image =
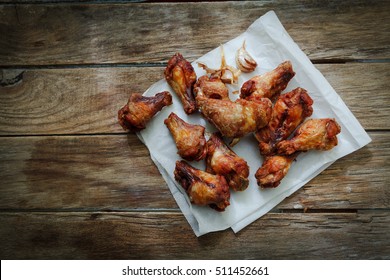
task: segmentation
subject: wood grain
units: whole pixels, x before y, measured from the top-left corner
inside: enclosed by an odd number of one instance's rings
[[[117,112],[126,102],[132,92],[143,92],[153,83],[163,78],[163,67],[120,67],[118,68],[45,69],[26,70],[3,69],[0,81],[4,84],[0,88],[0,108],[0,135],[74,134],[123,133],[122,129],[117,122]],[[368,63],[360,64],[352,63],[350,64],[320,64],[315,66],[321,71],[365,128],[369,130],[389,129],[390,110],[386,109],[390,106],[390,99],[388,98],[390,63]]]
[[[25,135],[38,134],[98,133],[117,132],[125,132],[118,124],[117,117],[117,112],[127,101],[132,92],[143,92],[154,82],[162,78],[163,68],[120,68],[67,69],[23,70],[16,73],[13,69],[14,75],[21,78],[13,83],[12,76],[7,77],[4,82],[12,85],[0,87],[0,102],[7,106],[1,106],[0,112],[0,126],[1,134],[21,134]],[[2,70],[7,74],[8,70]]]
[[[176,204],[170,194],[167,186],[152,161],[146,148],[135,135],[121,135],[117,136],[104,136],[80,137],[76,136],[62,137],[0,138],[1,170],[0,204],[3,209],[27,208],[46,209],[94,209],[94,208],[111,210],[120,209],[175,208]]]
[[[118,4],[79,4],[75,3],[66,5],[0,5],[0,34],[6,34],[0,37],[0,65],[6,66],[29,65],[58,65],[155,62],[165,62],[175,52],[180,52],[189,59],[193,60],[245,31],[252,22],[270,10],[274,10],[291,36],[312,60],[329,60],[382,59],[390,57],[389,37],[390,17],[389,13],[390,5],[388,1],[344,1],[336,5],[321,1],[288,2],[288,6],[284,1],[256,1],[244,3],[237,1],[233,2],[194,3],[177,3],[173,5],[164,3],[142,4],[138,3]]]
[[[187,222],[181,213],[162,212],[158,213],[104,213],[98,212],[76,213],[0,213],[0,240],[0,258],[5,259],[172,259],[344,259],[390,259],[390,213],[386,211],[372,213],[302,214],[280,214],[270,213],[235,235],[232,231],[228,230],[196,238]]]
[[[156,209],[178,209],[164,181],[153,163],[145,146],[133,135],[114,135],[110,136],[90,136],[4,137],[0,138],[0,179],[1,183],[0,194],[0,209],[49,209],[53,210],[68,209],[92,210],[97,209],[105,210]],[[388,187],[390,182],[390,133],[369,133],[374,141],[362,149],[337,161],[303,188],[276,207],[282,209],[390,209],[390,195]]]

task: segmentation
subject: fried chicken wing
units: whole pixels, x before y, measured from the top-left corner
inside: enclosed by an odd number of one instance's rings
[[[284,140],[278,143],[276,147],[279,154],[283,154],[290,155],[298,151],[319,150],[329,150],[336,146],[338,142],[337,137],[341,130],[339,125],[334,119],[326,118],[324,119],[311,119],[304,122],[296,131],[293,136],[290,140]]]
[[[272,111],[272,104],[270,100],[265,98],[253,101],[251,101],[240,99],[234,102],[227,100],[212,99],[198,94],[196,98],[198,106],[203,116],[213,124],[225,137],[238,138],[255,131],[267,125],[271,117]]]
[[[205,75],[206,76],[201,76],[197,81],[194,86],[194,90],[195,96],[199,94],[199,95],[203,95],[207,97],[208,98],[218,99],[229,100],[229,94],[227,86],[225,85],[219,77],[209,77]]]
[[[291,164],[299,153],[295,153],[295,154],[288,156],[275,155],[267,157],[264,161],[261,167],[256,172],[255,176],[257,180],[257,184],[262,188],[274,188],[278,186],[287,173],[290,168]]]
[[[208,205],[212,208],[218,211],[224,211],[227,206],[230,205],[229,198],[230,200],[230,194],[229,187],[224,177],[220,175],[214,175],[204,171],[194,168],[184,161],[177,161],[174,173],[175,180],[184,188],[189,196],[191,203],[198,205]]]
[[[297,88],[292,91],[279,96],[274,106],[271,119],[267,126],[259,130],[254,134],[259,143],[260,153],[263,155],[270,155],[275,153],[275,144],[280,141],[287,139],[290,135],[305,119],[307,117],[311,116],[313,111],[312,107],[313,101],[308,94],[307,91],[301,88]]]
[[[250,100],[260,98],[268,98],[273,99],[279,95],[287,86],[289,81],[294,77],[295,73],[292,68],[292,65],[290,61],[285,61],[279,65],[273,70],[266,73],[262,75],[256,76],[247,81],[242,85],[241,90],[240,97],[246,99]]]
[[[168,83],[176,93],[180,99],[183,105],[186,114],[190,114],[196,111],[196,105],[193,93],[193,86],[197,79],[196,74],[191,64],[186,60],[183,57],[180,53],[176,53],[168,62],[167,66],[164,73],[165,74],[165,78]]]
[[[158,93],[153,97],[149,97],[143,96],[138,93],[133,93],[130,97],[127,104],[118,111],[118,119],[119,123],[123,128],[125,130],[129,130],[133,132],[139,131],[145,128],[148,121],[158,112],[164,107],[172,104],[172,97],[168,91]]]
[[[225,144],[220,137],[218,133],[214,133],[207,142],[206,171],[213,174],[217,174],[221,175],[225,177],[229,185],[233,190],[238,191],[243,191],[248,187],[249,183],[248,177],[249,175],[249,167],[247,163],[244,159],[240,157]]]
[[[193,125],[186,122],[172,112],[164,122],[170,131],[173,137],[177,147],[178,153],[182,158],[190,161],[194,160],[198,161],[205,158],[207,151],[206,140],[204,135],[205,129],[202,125]]]

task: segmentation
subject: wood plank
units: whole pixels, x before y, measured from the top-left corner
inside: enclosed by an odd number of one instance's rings
[[[76,213],[0,213],[0,221],[2,225],[0,229],[0,259],[390,259],[390,211],[380,212],[376,211],[366,213],[348,213],[326,214],[321,213],[283,214],[271,213],[256,221],[235,235],[231,230],[209,234],[196,238],[184,217],[179,213],[104,213],[98,212]]]
[[[346,64],[319,64],[315,65],[322,73],[359,121],[366,129],[384,129],[388,130],[390,127],[386,124],[390,118],[390,114],[385,113],[390,107],[390,101],[388,89],[390,86],[389,72],[390,74],[390,63],[372,63],[348,63]]]
[[[157,169],[151,160],[145,146],[133,135],[114,135],[110,136],[92,136],[4,137],[0,138],[0,209],[53,209],[110,210],[120,209],[124,210],[135,209],[177,209],[177,205]],[[297,192],[278,206],[279,209],[380,209],[390,209],[390,199],[389,187],[390,179],[390,132],[374,132],[369,134],[374,141],[362,149],[339,160]]]
[[[188,59],[193,60],[241,33],[255,20],[270,10],[275,11],[291,36],[311,59],[317,60],[381,59],[390,57],[389,37],[390,17],[388,11],[390,7],[389,1],[351,1],[329,3],[321,1],[290,2],[287,6],[284,1],[274,1],[190,3],[179,3],[173,4],[161,3],[145,4],[141,3],[109,4],[17,5],[0,5],[0,51],[0,65],[6,66],[25,65],[82,64],[160,62],[165,62],[175,52],[182,52]]]
[[[9,70],[3,70],[3,76],[7,76],[4,82],[13,85],[0,87],[0,102],[7,106],[1,106],[0,121],[1,134],[21,134],[25,135],[38,134],[98,133],[115,132],[125,132],[118,124],[117,117],[117,112],[127,101],[132,92],[144,92],[150,85],[163,77],[163,68],[129,68],[59,69],[10,71],[14,74],[8,74]]]
[[[60,209],[73,208],[92,209],[97,208],[111,210],[115,209],[160,208],[177,208],[176,204],[160,174],[150,158],[148,151],[135,135],[121,135],[117,136],[71,137],[0,138],[1,159],[0,166],[1,196],[0,201],[1,208],[13,208]]]
[[[123,131],[117,122],[117,110],[124,105],[132,92],[143,92],[153,83],[163,78],[163,67],[119,67],[115,68],[40,69],[18,70],[1,69],[0,82],[0,110],[0,135],[70,134],[107,133],[118,133]],[[390,99],[388,98],[390,63],[353,63],[349,64],[317,64],[317,68],[321,71],[365,128],[369,130],[390,129],[389,118],[390,120]]]

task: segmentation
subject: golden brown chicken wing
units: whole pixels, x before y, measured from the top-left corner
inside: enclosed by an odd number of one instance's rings
[[[295,153],[295,154],[288,156],[275,155],[267,157],[264,161],[261,167],[256,172],[255,176],[257,180],[257,184],[262,188],[274,188],[278,186],[287,173],[292,163],[299,153]]]
[[[319,150],[328,150],[336,146],[338,142],[337,137],[341,130],[339,125],[334,119],[327,118],[323,119],[312,119],[308,120],[301,125],[296,131],[293,136],[290,140],[284,140],[280,142],[276,145],[278,154],[283,154],[290,155],[298,151]]]
[[[178,153],[182,158],[190,161],[194,160],[198,161],[205,158],[207,151],[206,140],[204,136],[205,128],[200,125],[194,125],[187,123],[172,112],[164,122],[170,131],[173,137],[177,147]]]
[[[164,92],[158,93],[153,97],[149,97],[143,96],[138,93],[133,93],[130,97],[128,103],[122,108],[118,112],[118,119],[119,123],[125,130],[129,130],[133,132],[139,131],[145,128],[148,121],[158,112],[164,107],[172,104],[172,97],[169,92],[165,91]]]
[[[251,101],[240,99],[234,102],[227,100],[212,99],[198,94],[196,98],[198,106],[203,116],[216,126],[216,128],[221,132],[223,136],[234,138],[239,138],[247,134],[255,131],[267,125],[271,117],[272,111],[272,102],[267,98]]]
[[[233,190],[237,191],[241,191],[245,190],[248,186],[249,182],[248,178],[249,174],[249,167],[247,163],[244,159],[240,157],[225,144],[220,137],[218,133],[214,133],[207,142],[206,171],[213,174],[217,174],[221,175],[225,177],[229,185]]]
[[[195,96],[199,94],[209,98],[229,100],[229,92],[227,87],[222,81],[219,77],[209,77],[205,75],[206,76],[201,76],[197,81],[194,86],[194,90]]]
[[[250,100],[258,98],[268,98],[273,99],[277,97],[287,86],[289,81],[294,77],[295,73],[292,68],[292,65],[290,61],[286,61],[282,63],[276,68],[262,75],[256,76],[247,81],[242,85],[241,90],[240,97],[246,99]]]
[[[271,120],[266,127],[259,130],[254,134],[259,143],[260,153],[263,155],[270,155],[275,153],[275,144],[280,141],[287,139],[294,130],[304,121],[306,117],[311,116],[313,111],[312,107],[313,101],[308,94],[307,91],[301,88],[297,88],[292,91],[279,96],[274,106]]]
[[[177,161],[174,173],[175,179],[186,191],[189,196],[191,203],[198,205],[208,205],[212,208],[218,211],[224,211],[227,206],[230,205],[229,198],[230,200],[230,194],[229,187],[224,177],[220,175],[214,175],[204,171],[194,168],[184,161]]]
[[[197,79],[196,74],[191,64],[186,60],[183,57],[180,53],[176,53],[168,62],[167,66],[164,73],[165,74],[165,78],[168,83],[176,93],[180,99],[183,105],[186,114],[190,114],[196,111],[196,105],[193,93],[193,86]]]

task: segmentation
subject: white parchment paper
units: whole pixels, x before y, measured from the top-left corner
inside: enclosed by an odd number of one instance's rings
[[[284,199],[303,186],[338,159],[362,147],[370,142],[370,138],[340,97],[287,33],[274,12],[270,11],[257,20],[242,34],[223,45],[227,64],[236,67],[235,54],[245,39],[247,51],[258,61],[258,66],[254,72],[241,75],[237,86],[229,86],[232,100],[238,97],[233,91],[238,90],[244,82],[256,75],[262,74],[273,69],[283,61],[290,60],[296,73],[284,92],[287,92],[299,86],[306,89],[314,101],[312,118],[322,118],[326,117],[335,118],[341,127],[341,132],[338,136],[339,145],[329,151],[311,151],[300,155],[292,165],[288,174],[277,188],[262,190],[258,187],[254,175],[257,169],[261,166],[262,158],[259,153],[256,141],[252,135],[248,135],[232,148],[236,153],[247,161],[250,167],[250,183],[248,189],[242,192],[231,192],[230,206],[226,208],[225,212],[220,213],[208,207],[195,206],[190,203],[187,195],[180,185],[175,182],[173,175],[176,161],[181,159],[177,154],[177,148],[169,131],[163,123],[170,113],[174,112],[185,121],[203,125],[209,133],[214,132],[215,128],[210,124],[198,113],[188,116],[184,112],[181,102],[165,80],[161,80],[150,87],[143,95],[151,96],[159,92],[167,90],[171,92],[173,97],[173,105],[165,108],[153,118],[145,130],[141,131],[138,135],[148,148],[152,159],[155,163],[169,187],[177,203],[197,236],[231,227],[233,231],[237,232],[269,211]],[[204,62],[211,68],[219,68],[221,61],[221,48],[216,48],[198,59],[192,63],[198,77],[205,75],[204,70],[198,67],[197,62]],[[204,170],[206,165],[202,162],[190,162],[193,166]]]

